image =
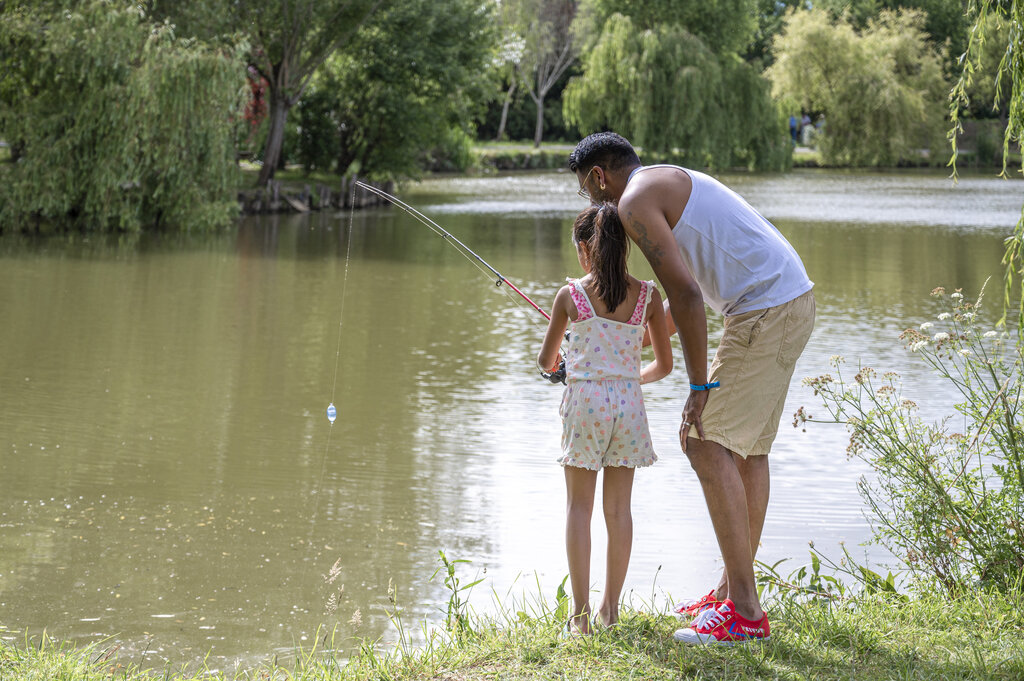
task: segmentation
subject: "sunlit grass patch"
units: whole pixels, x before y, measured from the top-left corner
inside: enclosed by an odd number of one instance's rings
[[[647,604],[625,609],[619,625],[585,637],[565,637],[554,619],[558,604],[521,603],[495,615],[470,617],[470,629],[457,637],[439,629],[426,632],[425,644],[384,648],[373,641],[364,641],[356,653],[346,660],[314,648],[298,651],[291,666],[265,666],[237,672],[175,672],[167,670],[144,671],[122,664],[103,647],[91,646],[78,649],[38,637],[0,648],[0,678],[68,680],[165,678],[171,681],[192,681],[196,679],[284,679],[306,681],[446,679],[451,681],[553,679],[793,679],[908,679],[1016,681],[1024,676],[1024,596],[1018,593],[979,592],[952,601],[928,594],[903,601],[884,594],[857,597],[842,603],[775,600],[769,606],[773,635],[769,642],[726,648],[686,647],[672,641],[672,632],[682,625],[676,617],[652,610]]]

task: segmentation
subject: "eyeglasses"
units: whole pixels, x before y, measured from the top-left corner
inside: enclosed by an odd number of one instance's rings
[[[585,186],[591,174],[596,166],[593,166],[583,180],[577,193],[581,198],[591,201],[591,197],[588,191]]]

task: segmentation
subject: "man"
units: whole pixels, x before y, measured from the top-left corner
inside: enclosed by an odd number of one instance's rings
[[[616,202],[625,230],[645,255],[665,291],[669,325],[678,329],[690,385],[679,434],[681,446],[699,478],[722,555],[725,570],[717,587],[702,598],[676,606],[678,613],[695,617],[688,628],[675,631],[674,639],[688,643],[724,644],[769,638],[769,623],[757,596],[753,567],[769,497],[768,454],[780,420],[794,366],[812,331],[815,309],[812,286],[799,256],[776,228],[734,192],[705,174],[671,165],[643,166],[629,142],[613,132],[592,134],[579,143],[568,160],[580,183],[580,193],[595,202]],[[707,325],[704,304],[725,316],[723,336],[709,372],[707,365]]]

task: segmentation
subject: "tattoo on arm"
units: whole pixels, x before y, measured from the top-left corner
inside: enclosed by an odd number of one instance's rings
[[[629,220],[635,231],[637,244],[645,255],[652,267],[658,267],[665,254],[662,248],[650,238],[647,227],[633,216],[632,211],[629,214]]]

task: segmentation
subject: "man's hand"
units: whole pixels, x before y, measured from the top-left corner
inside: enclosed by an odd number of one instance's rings
[[[681,447],[684,453],[686,452],[687,442],[691,428],[695,429],[698,438],[702,441],[704,440],[704,433],[701,418],[709,396],[709,391],[691,391],[689,395],[682,414],[683,418],[679,433]]]

